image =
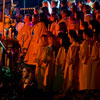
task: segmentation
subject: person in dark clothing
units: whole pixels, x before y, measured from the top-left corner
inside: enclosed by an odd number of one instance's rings
[[[19,98],[22,100],[34,100],[32,99],[37,100],[38,98],[38,94],[37,96],[38,93],[37,84],[36,80],[34,76],[34,73],[33,68],[28,66],[29,67],[24,67],[22,71],[22,79],[19,85],[18,90]]]

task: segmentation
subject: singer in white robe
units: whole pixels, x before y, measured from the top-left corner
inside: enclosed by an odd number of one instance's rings
[[[65,82],[65,88],[67,89],[71,88],[71,87],[75,89],[75,88],[78,89],[78,82],[77,84],[78,78],[78,74],[79,60],[78,56],[79,50],[80,46],[79,48],[79,43],[77,42],[73,42],[70,46],[67,53],[66,61],[64,74]]]
[[[100,56],[99,58],[100,52],[100,43],[97,41],[95,41],[92,48],[91,57],[91,69],[90,82],[90,86],[89,84],[90,88],[88,89],[100,89],[100,77],[99,79],[100,73]]]
[[[47,38],[47,36],[46,35],[42,35],[41,40],[40,38],[41,42],[41,43],[37,52],[36,61],[37,65],[36,66],[35,74],[38,84],[38,88],[43,89],[44,89],[44,84],[43,86],[45,72],[46,68],[46,63],[44,62],[46,54]]]
[[[79,56],[80,60],[79,76],[79,88],[80,90],[84,90],[89,89],[90,79],[90,68],[91,70],[90,65],[90,59],[92,44],[92,40],[88,39],[89,40],[84,40],[80,46]]]
[[[79,87],[78,84],[78,77],[79,63],[79,51],[80,47],[79,43],[79,39],[75,31],[74,30],[70,30],[68,34],[68,36],[70,40],[71,44],[72,43],[69,48],[67,52],[66,60],[64,73],[65,85],[65,92],[67,89],[74,88],[72,89],[77,89],[77,91]]]

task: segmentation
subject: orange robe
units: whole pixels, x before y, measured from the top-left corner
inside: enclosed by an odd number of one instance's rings
[[[79,30],[79,25],[78,21],[74,20],[76,21],[72,20],[69,20],[69,30]]]
[[[52,34],[56,36],[56,30],[55,30],[57,23],[55,22],[54,21],[51,25],[50,30],[52,33]]]
[[[17,40],[18,40],[21,47],[22,48],[23,48],[27,49],[31,38],[31,31],[32,27],[28,24],[30,23],[28,23],[24,25],[21,30],[18,34],[17,36]]]
[[[24,62],[25,60],[27,64],[31,64],[32,65],[36,64],[36,61],[35,60],[37,55],[37,51],[39,47],[39,42],[40,38],[43,34],[47,34],[45,33],[47,30],[47,29],[44,23],[42,22],[40,22],[36,24],[33,26],[31,33],[32,31],[34,34],[32,36],[29,48],[28,49],[27,53],[25,57]]]

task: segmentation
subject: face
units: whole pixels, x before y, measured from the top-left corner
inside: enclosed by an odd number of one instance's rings
[[[22,75],[23,78],[27,78],[29,73],[28,72],[26,68],[23,68]]]
[[[63,6],[62,2],[61,4],[60,4],[62,8]]]
[[[34,14],[37,14],[37,12],[35,8],[34,10]]]
[[[24,19],[25,24],[26,23],[29,22],[29,16],[25,16]]]
[[[54,18],[51,14],[50,18],[50,22],[51,20],[53,23],[54,19]]]
[[[96,12],[96,19],[98,19],[99,14],[100,13]]]
[[[89,24],[89,27],[92,31],[92,27],[93,28],[91,24]]]
[[[52,3],[51,1],[51,7],[53,8],[55,6],[53,1]]]
[[[92,0],[87,0],[87,2],[90,2]]]
[[[69,7],[70,6],[70,2],[67,2],[67,6]]]
[[[72,43],[72,39],[69,33],[68,35],[70,43]]]
[[[84,29],[83,25],[80,25],[80,30],[84,30]]]
[[[53,44],[53,37],[48,37],[48,44],[51,45]]]
[[[84,32],[83,33],[83,39],[86,39],[86,36]]]
[[[61,46],[62,44],[62,38],[58,37],[57,40],[57,41]]]
[[[63,13],[61,14],[62,18],[66,17],[66,13]]]
[[[41,45],[45,46],[46,44],[47,46],[47,37],[41,37]]]
[[[83,12],[84,14],[86,10],[85,7],[85,5],[82,10]]]
[[[48,7],[48,3],[46,2],[45,1],[42,5],[42,7]]]
[[[78,14],[74,13],[74,18],[77,19],[77,15]]]
[[[39,18],[37,17],[32,16],[32,22],[38,22],[39,20]]]
[[[10,19],[6,17],[5,20],[5,24],[9,23],[10,21]]]
[[[32,18],[32,22],[36,21],[35,20],[33,15]]]

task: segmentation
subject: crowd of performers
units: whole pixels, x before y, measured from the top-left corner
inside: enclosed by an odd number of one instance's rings
[[[70,2],[63,0],[60,2],[60,6],[58,9],[57,2],[53,0],[52,0],[50,4],[49,1],[43,1],[42,3],[42,7],[37,7],[34,9],[34,13],[33,15],[29,14],[25,15],[23,20],[23,16],[20,14],[16,16],[13,16],[14,20],[17,23],[13,24],[10,24],[10,17],[6,20],[5,27],[7,27],[8,31],[8,36],[5,36],[5,32],[4,31],[4,36],[2,36],[2,41],[13,36],[14,33],[18,33],[16,36],[16,40],[17,40],[20,46],[21,50],[20,57],[23,57],[23,60],[26,65],[26,66],[30,66],[33,67],[33,73],[31,73],[35,75],[36,80],[38,84],[38,88],[49,91],[53,91],[58,92],[66,91],[71,88],[74,89],[78,90],[95,89],[100,89],[100,35],[100,3],[98,2],[92,2],[91,0],[87,0],[87,2],[81,3],[83,2],[78,2],[77,4],[74,2],[70,4]],[[24,83],[25,87],[29,84],[30,84],[32,78],[27,78],[26,76],[26,79],[24,79]],[[24,78],[25,78],[25,71],[27,69],[23,69]],[[2,22],[0,22],[0,27],[2,26]],[[10,27],[14,27],[12,29],[8,28]],[[14,30],[11,32],[9,31]]]

